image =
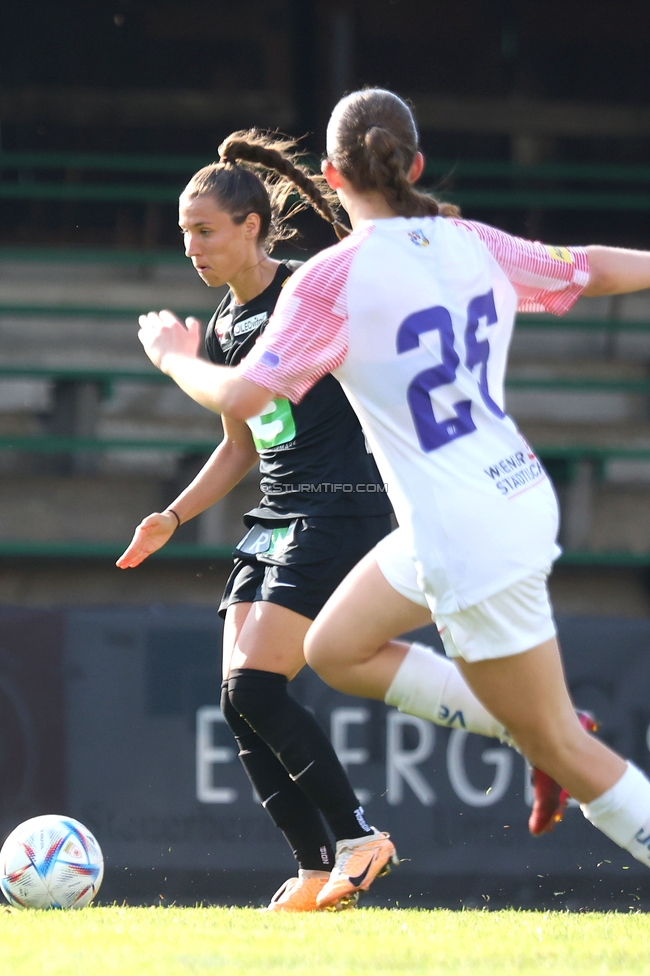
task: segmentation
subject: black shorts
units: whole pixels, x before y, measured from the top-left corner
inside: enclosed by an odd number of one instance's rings
[[[287,608],[310,619],[314,618],[341,581],[360,559],[376,545],[393,528],[390,515],[357,517],[320,516],[300,518],[293,521],[284,536],[280,547],[276,547],[272,554],[242,555],[237,550],[234,568],[227,582],[219,608],[222,618],[230,605],[245,602],[271,602]],[[273,524],[267,521],[266,528]]]

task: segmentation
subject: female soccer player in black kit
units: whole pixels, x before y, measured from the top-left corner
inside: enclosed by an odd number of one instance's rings
[[[313,910],[335,859],[323,816],[336,840],[363,840],[370,856],[379,849],[386,864],[395,855],[391,841],[370,826],[328,739],[310,712],[287,694],[287,683],[304,665],[303,638],[312,620],[343,577],[390,529],[391,507],[356,417],[335,378],[326,376],[297,408],[280,398],[249,424],[223,417],[224,439],[193,483],[167,509],[144,520],[118,566],[135,566],[169,539],[177,525],[198,514],[225,495],[259,459],[263,497],[258,507],[244,517],[249,530],[236,549],[236,561],[221,602],[220,613],[224,616],[222,710],[238,744],[242,763],[267,812],[284,834],[298,862],[299,875],[281,888],[268,907],[277,910]],[[252,171],[236,164],[237,139],[221,150],[228,162],[208,167],[196,174],[181,197],[180,221],[187,251],[202,279],[210,286],[231,285],[209,324],[204,342],[207,355],[214,364],[235,365],[249,351],[266,325],[282,288],[297,264],[272,259],[267,252],[285,229],[278,223],[276,197]],[[268,164],[279,158],[270,140],[258,137],[248,155]]]
[[[236,560],[219,609],[224,618],[222,710],[238,744],[241,761],[267,812],[284,834],[298,863],[299,873],[277,892],[268,908],[283,911],[309,911],[331,904],[337,890],[327,888],[334,857],[323,817],[337,842],[337,863],[341,863],[341,849],[350,851],[349,866],[358,890],[364,889],[396,859],[389,837],[370,827],[331,745],[313,716],[288,695],[287,684],[304,665],[303,640],[312,620],[347,573],[390,529],[390,506],[358,422],[337,381],[328,374],[295,406],[285,399],[274,399],[261,415],[245,423],[223,416],[224,439],[194,481],[161,513],[153,513],[142,522],[117,566],[132,568],[167,542],[177,527],[224,497],[259,459],[263,497],[258,507],[244,517],[249,530],[236,549]],[[208,325],[204,344],[211,363],[234,366],[249,352],[268,322],[282,288],[296,265],[269,257],[273,244],[287,234],[277,215],[289,192],[302,191],[315,209],[337,229],[337,221],[326,200],[287,155],[288,144],[256,132],[235,133],[220,146],[221,161],[196,173],[180,198],[180,223],[187,253],[205,284],[216,287],[228,282],[230,289]],[[464,713],[464,727],[491,736],[503,731],[471,694],[453,663],[438,655],[430,655],[432,706],[422,716],[445,725],[444,715]],[[283,182],[265,184],[249,167],[251,163],[279,173]],[[369,697],[385,699],[387,688],[380,679],[366,691]],[[557,813],[557,796],[553,798],[545,823]],[[354,895],[337,903],[340,908],[354,903]],[[421,609],[422,625],[431,622],[427,610]]]

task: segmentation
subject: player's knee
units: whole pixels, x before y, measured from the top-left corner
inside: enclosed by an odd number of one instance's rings
[[[232,709],[228,694],[228,680],[224,679],[221,684],[220,705],[221,711],[227,724],[228,722],[229,716]]]
[[[237,740],[239,741],[244,737],[252,733],[251,727],[232,705],[228,691],[228,679],[222,681],[220,703],[220,707],[226,723]]]
[[[575,738],[582,736],[582,730],[559,720],[551,720],[547,718],[536,722],[532,721],[522,723],[509,731],[519,748],[532,765],[541,767],[545,769],[554,768],[558,765],[564,766],[571,763],[571,755],[579,745]]]
[[[230,706],[239,717],[244,720],[254,729],[258,730],[266,726],[269,720],[276,712],[279,698],[285,698],[287,694],[287,680],[284,675],[256,670],[239,669],[232,672],[228,680],[228,698]]]
[[[376,643],[362,635],[353,635],[347,630],[328,625],[320,626],[317,620],[307,633],[304,644],[305,660],[318,676],[334,689],[350,693],[350,675],[357,666],[365,664],[377,651]]]
[[[306,635],[303,648],[306,662],[323,680],[329,683],[328,678],[331,672],[336,670],[332,643],[328,638],[327,633],[316,627],[312,626]]]
[[[228,678],[222,681],[221,689],[220,704],[221,711],[228,726],[232,728],[242,720],[239,714],[230,701],[228,686]]]

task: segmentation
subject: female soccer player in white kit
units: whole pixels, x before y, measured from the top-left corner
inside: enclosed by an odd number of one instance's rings
[[[354,569],[318,616],[307,637],[307,659],[326,680],[345,691],[357,691],[369,663],[389,681],[387,699],[400,707],[419,693],[423,663],[414,647],[407,654],[389,639],[407,628],[419,590],[431,610],[446,649],[482,703],[508,730],[523,753],[579,800],[587,818],[641,861],[649,864],[650,784],[643,774],[584,731],[573,710],[565,683],[545,577],[556,555],[557,504],[545,471],[503,409],[503,375],[516,308],[562,313],[582,294],[608,294],[650,287],[650,254],[606,248],[554,248],[517,239],[480,224],[439,216],[436,201],[412,189],[424,166],[410,109],[393,93],[370,89],[345,97],[335,109],[329,127],[325,175],[351,218],[353,235],[306,263],[284,290],[267,331],[236,371],[198,365],[180,323],[154,316],[141,320],[141,340],[152,360],[203,405],[242,419],[260,412],[275,394],[297,401],[326,373],[334,372],[360,418],[400,523],[400,531]],[[339,897],[353,881],[336,865],[323,899]]]

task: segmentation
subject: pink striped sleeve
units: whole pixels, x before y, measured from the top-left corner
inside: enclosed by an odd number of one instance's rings
[[[577,247],[557,247],[512,236],[495,228],[477,222],[451,218],[453,223],[477,235],[485,245],[506,275],[518,294],[518,311],[547,312],[560,315],[568,311],[583,291],[589,279],[589,263],[586,249]]]
[[[236,369],[241,376],[293,402],[298,402],[318,380],[342,364],[348,351],[347,282],[350,267],[355,253],[373,228],[368,228],[317,255],[291,277],[282,291],[269,325],[248,355]]]

